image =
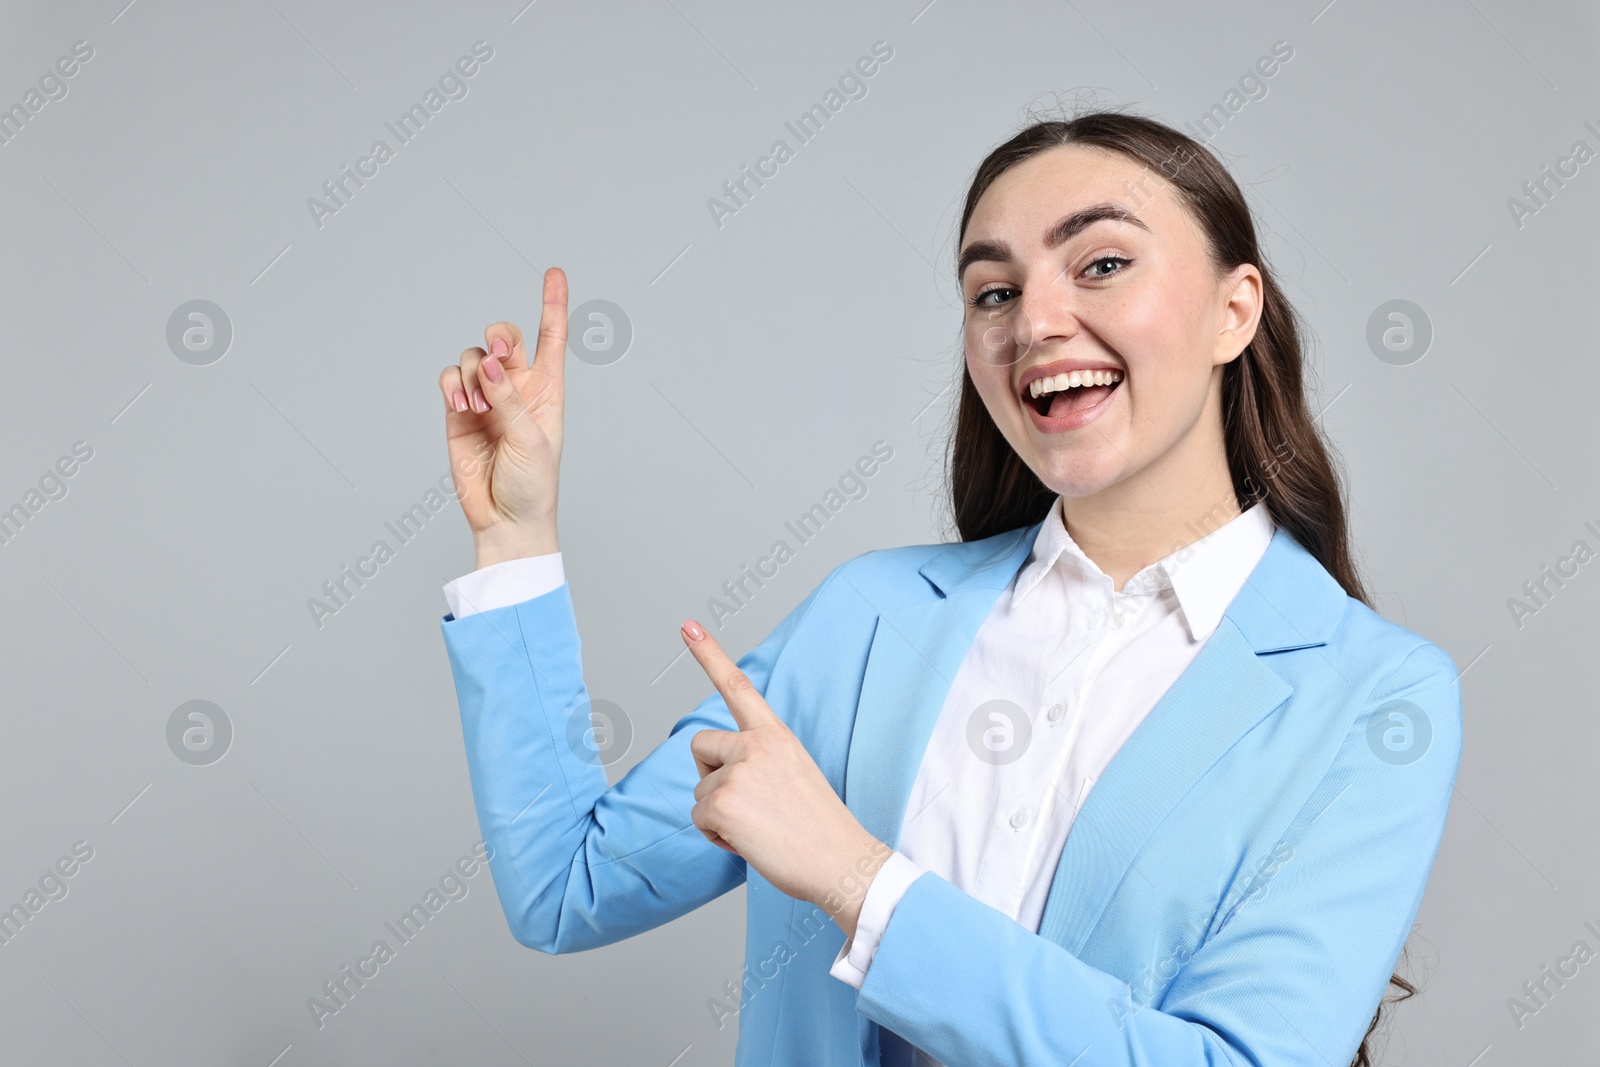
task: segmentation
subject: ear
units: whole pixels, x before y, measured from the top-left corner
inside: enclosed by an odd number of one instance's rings
[[[1264,285],[1260,271],[1254,264],[1245,263],[1239,265],[1222,278],[1218,287],[1221,315],[1221,327],[1217,336],[1213,357],[1214,366],[1234,361],[1255,337],[1263,307]]]

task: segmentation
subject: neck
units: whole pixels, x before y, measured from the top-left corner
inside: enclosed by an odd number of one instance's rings
[[[1064,524],[1080,549],[1113,580],[1115,590],[1121,591],[1126,581],[1145,567],[1203,538],[1242,513],[1235,495],[1218,421],[1218,429],[1211,441],[1182,441],[1151,465],[1092,495],[1061,498]]]

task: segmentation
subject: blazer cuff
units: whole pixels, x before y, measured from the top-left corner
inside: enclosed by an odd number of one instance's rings
[[[565,577],[560,551],[552,553],[503,561],[473,571],[445,585],[443,590],[451,615],[457,619],[473,614],[519,603],[552,591],[564,583]]]
[[[864,897],[854,936],[842,946],[828,973],[859,990],[864,982],[866,973],[894,909],[908,888],[926,870],[896,849],[875,874]]]

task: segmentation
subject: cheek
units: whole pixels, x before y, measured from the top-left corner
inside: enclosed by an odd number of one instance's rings
[[[1130,399],[1143,400],[1146,407],[1184,405],[1205,392],[1211,368],[1210,351],[1196,346],[1204,331],[1199,308],[1190,302],[1172,299],[1173,287],[1154,286],[1136,293],[1121,294],[1117,307],[1108,309],[1103,321],[1107,341],[1121,356],[1128,366],[1131,383]]]
[[[994,415],[999,416],[996,406],[996,402],[1005,386],[996,376],[1005,372],[1007,368],[1001,368],[990,365],[969,355],[966,361],[967,372],[985,406]]]
[[[984,330],[993,328],[980,323],[966,327],[964,334],[964,361],[968,375],[972,378],[975,388],[986,403],[992,405],[997,395],[1008,389],[1012,367],[997,365],[981,358]]]
[[[1006,324],[993,315],[972,316],[963,328],[965,361],[976,383],[982,376],[992,378],[995,370],[1005,371],[1011,368],[998,366],[994,361],[1016,355],[1011,344],[1013,339],[1009,333]]]
[[[1137,383],[1139,369],[1144,368],[1164,372],[1183,355],[1180,348],[1185,332],[1168,291],[1154,286],[1119,295],[1116,304],[1105,309],[1105,323],[1109,341],[1125,359]]]

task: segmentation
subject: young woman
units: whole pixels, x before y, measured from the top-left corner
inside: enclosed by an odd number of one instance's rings
[[[534,362],[516,326],[497,322],[440,377],[458,493],[476,542],[478,570],[448,585],[442,629],[457,687],[472,785],[497,891],[516,940],[548,954],[587,950],[652,928],[747,883],[746,975],[724,1010],[739,1017],[739,1064],[1365,1065],[1384,992],[1405,942],[1440,843],[1461,751],[1458,673],[1443,650],[1371,611],[1352,560],[1340,484],[1304,394],[1297,318],[1267,269],[1239,188],[1203,146],[1153,119],[1100,112],[1025,128],[977,168],[957,239],[966,354],[949,470],[958,542],[877,550],[840,565],[737,665],[690,619],[682,637],[717,689],[612,788],[585,738],[591,715],[555,530],[568,292],[560,270],[549,270]]]

